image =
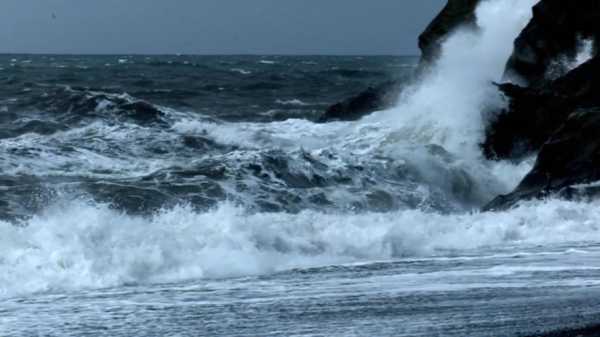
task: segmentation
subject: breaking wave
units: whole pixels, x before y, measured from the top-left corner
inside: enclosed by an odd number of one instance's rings
[[[226,203],[208,212],[195,212],[190,207],[180,206],[147,217],[126,215],[103,205],[74,201],[56,204],[18,227],[0,221],[0,295],[4,297],[43,291],[56,291],[138,284],[253,275],[297,268],[364,261],[383,260],[413,257],[459,256],[477,249],[480,254],[493,247],[504,246],[552,245],[600,240],[600,205],[562,201],[530,203],[504,213],[477,213],[446,215],[413,210],[385,213],[339,214],[304,211],[296,215],[284,213],[261,213],[249,214],[243,209]]]

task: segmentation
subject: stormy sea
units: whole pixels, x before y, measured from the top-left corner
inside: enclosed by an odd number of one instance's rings
[[[480,207],[498,195],[511,191],[531,168],[536,157],[510,162],[486,161],[480,150],[488,110],[507,104],[492,83],[500,79],[515,38],[530,18],[533,0],[499,0],[482,3],[476,14],[481,31],[460,30],[447,41],[437,66],[417,81],[411,78],[420,58],[411,56],[110,56],[0,55],[0,337],[61,336],[524,336],[588,326],[600,322],[600,202],[549,200],[522,202],[519,206],[502,212],[479,212]],[[407,83],[392,108],[373,113],[357,121],[317,122],[326,107],[372,85],[388,81]]]

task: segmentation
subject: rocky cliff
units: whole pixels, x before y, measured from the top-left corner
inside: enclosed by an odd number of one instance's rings
[[[583,42],[587,40],[599,42],[600,30],[600,0],[579,0],[575,1],[555,0],[541,0],[533,9],[533,18],[515,41],[514,51],[508,62],[506,73],[507,78],[519,81],[530,86],[535,86],[543,84],[553,69],[561,59],[567,61],[575,59]]]
[[[594,185],[600,178],[600,58],[597,54],[597,47],[600,40],[600,0],[565,1],[561,0],[541,0],[534,8],[533,18],[514,43],[515,47],[506,69],[507,79],[516,80],[519,85],[509,83],[501,84],[499,88],[509,100],[509,107],[500,113],[487,127],[485,140],[481,147],[489,159],[506,160],[518,160],[523,157],[534,154],[538,155],[535,166],[514,191],[504,196],[500,196],[483,208],[487,210],[502,210],[516,205],[519,201],[550,196],[569,198],[592,198],[600,195],[600,187]],[[556,79],[552,67],[562,67],[560,76]],[[583,41],[590,50],[581,50]]]
[[[553,196],[569,198],[589,198],[600,196],[600,184],[595,184],[600,178],[600,57],[597,50],[600,45],[600,0],[541,0],[534,6],[532,19],[515,41],[512,54],[507,62],[505,77],[506,83],[498,84],[498,88],[509,102],[507,108],[494,114],[486,129],[482,150],[487,159],[517,161],[533,155],[538,156],[535,166],[514,191],[506,195],[498,197],[487,205],[483,210],[499,210],[511,207],[523,200]],[[440,55],[444,40],[459,27],[476,25],[475,10],[480,0],[449,0],[444,8],[419,37],[419,45],[422,51],[422,56],[416,77],[434,63]],[[369,90],[331,107],[321,121],[358,119],[370,112],[388,107],[399,90],[397,86],[388,84]]]
[[[442,45],[446,38],[454,31],[458,28],[465,26],[476,27],[476,15],[475,11],[480,0],[448,0],[446,5],[419,37],[419,47],[422,53],[421,60],[421,67],[426,67],[434,62],[440,56]]]

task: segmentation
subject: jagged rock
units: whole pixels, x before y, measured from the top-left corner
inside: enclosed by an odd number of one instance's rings
[[[572,70],[566,69],[566,75],[553,80],[552,68],[561,60],[573,65],[583,40],[592,41],[597,46],[600,41],[600,0],[565,1],[561,0],[541,0],[534,8],[533,18],[515,42],[515,49],[508,63],[505,76],[509,79],[517,79],[528,88],[512,84],[503,84],[498,86],[510,101],[508,109],[500,114],[487,128],[483,151],[489,159],[515,159],[539,151],[535,166],[512,193],[498,197],[482,209],[487,210],[502,210],[512,207],[522,200],[543,198],[551,195],[566,198],[600,198],[600,184],[591,184],[600,180],[600,58],[592,49],[591,59]]]
[[[464,26],[476,27],[476,15],[475,11],[480,0],[448,0],[447,4],[419,37],[419,47],[422,52],[421,61],[421,65],[431,64],[440,56],[442,44],[449,34],[459,27]]]
[[[507,195],[498,197],[485,207],[484,210],[503,210],[515,205],[518,201],[539,198],[554,194],[558,194],[563,197],[571,198],[575,196],[597,196],[600,191],[596,186],[583,186],[600,180],[600,107],[592,109],[578,110],[570,115],[566,121],[559,129],[543,146],[533,169],[513,192]]]
[[[366,90],[354,96],[330,106],[322,116],[317,121],[321,123],[335,121],[350,121],[357,120],[375,111],[382,110],[390,107],[395,103],[395,99],[399,96],[400,90],[400,84],[396,82],[388,82],[374,88],[370,87]]]
[[[575,58],[582,40],[589,39],[600,43],[600,0],[579,0],[575,1],[555,0],[541,0],[533,9],[533,18],[515,41],[514,51],[508,62],[505,75],[509,79],[516,79],[530,86],[538,86],[544,82],[552,64],[559,58]]]
[[[511,84],[505,84],[499,85],[500,90],[511,100],[508,109],[500,113],[486,129],[486,137],[482,147],[487,159],[518,159],[539,150],[546,141],[564,122],[567,117],[576,109],[600,106],[600,55],[590,60],[564,76],[540,87],[532,87],[526,88]]]

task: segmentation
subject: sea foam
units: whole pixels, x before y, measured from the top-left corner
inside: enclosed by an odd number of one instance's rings
[[[146,217],[128,215],[112,210],[106,205],[74,201],[57,203],[18,227],[0,221],[0,297],[9,297],[44,291],[64,291],[125,285],[170,282],[263,274],[290,269],[346,263],[414,257],[457,256],[479,249],[510,245],[516,246],[565,244],[600,240],[600,204],[557,201],[527,203],[516,209],[501,213],[475,213],[450,215],[412,210],[387,213],[343,214],[326,214],[307,210],[298,214],[274,213],[249,213],[241,208],[225,203],[208,212],[198,213],[188,207],[180,206]]]

